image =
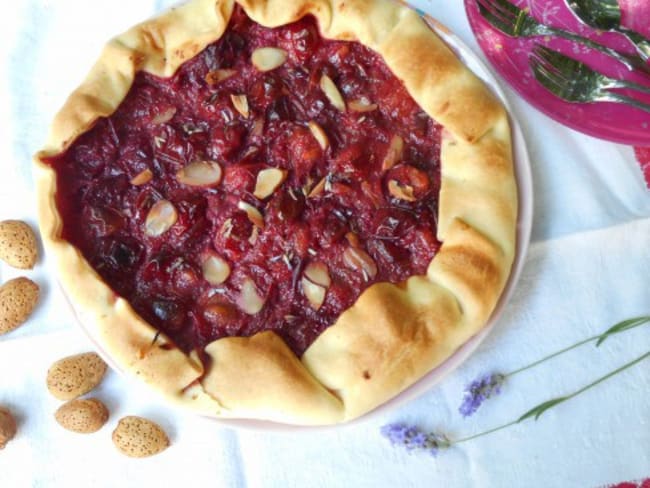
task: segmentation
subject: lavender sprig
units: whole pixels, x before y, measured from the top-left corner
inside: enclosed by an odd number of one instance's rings
[[[641,316],[620,322],[611,327],[599,335],[593,336],[546,356],[532,363],[508,373],[492,373],[478,378],[470,383],[466,386],[463,401],[459,408],[459,412],[465,417],[470,416],[475,413],[484,401],[500,393],[506,379],[524,371],[532,368],[546,361],[592,341],[596,341],[596,347],[598,347],[607,339],[613,335],[635,328],[646,323],[650,322],[650,316]]]
[[[450,444],[449,440],[445,436],[423,431],[417,427],[401,423],[387,424],[381,428],[381,434],[389,440],[392,445],[403,445],[408,451],[419,450],[423,450],[435,457],[440,449],[448,448]]]
[[[512,422],[463,438],[452,440],[440,433],[427,432],[415,426],[402,423],[389,424],[381,427],[381,434],[389,440],[392,445],[401,445],[409,451],[425,451],[434,456],[438,454],[439,450],[448,448],[453,445],[475,439],[506,428],[531,418],[537,421],[542,414],[554,407],[571,399],[644,360],[650,356],[650,349],[648,352],[570,394],[545,401],[529,410]]]
[[[498,373],[492,373],[481,377],[473,381],[466,387],[463,402],[458,411],[465,417],[472,415],[480,406],[484,401],[495,395],[499,394],[506,377],[505,375]]]

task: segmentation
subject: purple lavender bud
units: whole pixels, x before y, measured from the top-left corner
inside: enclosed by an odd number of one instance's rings
[[[481,377],[473,381],[466,387],[463,401],[458,411],[465,417],[471,416],[480,406],[487,399],[494,395],[498,395],[501,391],[502,386],[506,378],[505,375],[498,373],[493,373]]]
[[[443,435],[432,433],[428,433],[416,427],[401,423],[384,425],[381,429],[381,434],[389,440],[392,445],[401,445],[409,451],[418,450],[424,450],[433,456],[436,456],[439,450],[450,446],[449,440]]]

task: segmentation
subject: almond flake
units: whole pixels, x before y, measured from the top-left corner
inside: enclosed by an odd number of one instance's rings
[[[304,274],[307,279],[316,284],[328,288],[331,284],[331,278],[329,274],[328,268],[326,264],[319,261],[312,261],[305,267]]]
[[[220,166],[218,163],[210,161],[198,161],[189,164],[177,172],[176,178],[180,183],[191,186],[215,186],[221,181],[222,175],[222,171]]]
[[[278,187],[283,183],[287,175],[287,171],[277,168],[268,168],[262,170],[258,173],[254,193],[255,197],[261,200],[266,198],[273,194]]]
[[[367,99],[363,98],[361,99],[353,100],[348,103],[348,107],[355,112],[359,112],[363,113],[373,111],[378,108],[377,104],[370,103]]]
[[[378,271],[376,264],[372,258],[364,250],[354,247],[348,247],[343,254],[343,262],[350,268],[362,272],[366,281],[375,277]]]
[[[237,73],[236,70],[230,69],[218,69],[213,71],[208,72],[205,77],[205,81],[210,85],[214,85],[218,83],[231,77]]]
[[[270,71],[282,65],[287,60],[287,53],[283,49],[272,47],[262,47],[252,52],[251,61],[255,68],[260,71]]]
[[[169,122],[173,118],[176,113],[177,109],[174,107],[172,107],[167,109],[153,117],[151,121],[152,124],[157,125],[163,124]]]
[[[388,183],[388,189],[390,194],[394,197],[406,201],[413,202],[417,200],[414,194],[414,190],[412,186],[408,185],[402,185],[395,180],[390,180]]]
[[[145,227],[145,231],[148,236],[155,237],[162,235],[177,222],[177,212],[172,203],[166,200],[158,200],[151,208],[146,218]]]
[[[224,283],[230,275],[231,269],[227,261],[217,255],[212,255],[203,262],[202,267],[203,276],[211,285],[218,285]]]
[[[343,98],[337,87],[330,77],[324,74],[320,80],[320,87],[321,89],[334,107],[341,111],[345,111],[346,109],[345,103]]]
[[[326,133],[319,124],[314,121],[309,121],[308,126],[312,134],[320,146],[324,152],[329,146],[329,140]]]
[[[157,149],[161,148],[162,146],[166,141],[167,140],[163,137],[158,136],[154,136],[154,144]]]
[[[233,227],[232,218],[227,218],[224,222],[221,227],[220,231],[223,235],[225,238],[229,238],[230,235],[233,229]]]
[[[250,315],[254,315],[261,311],[265,303],[265,299],[259,295],[254,281],[250,278],[245,278],[242,285],[239,297],[237,299],[237,304],[241,310]]]
[[[385,171],[393,167],[401,159],[404,143],[403,139],[398,135],[392,136],[392,138],[386,155],[382,163],[382,170]]]
[[[328,182],[329,175],[328,175],[324,177],[310,190],[307,196],[308,198],[312,198],[317,196],[321,194],[326,188],[326,186]]]
[[[346,239],[351,246],[356,248],[360,248],[361,246],[358,236],[353,232],[347,232],[345,236]]]
[[[261,229],[264,229],[264,225],[265,226],[263,217],[259,210],[253,206],[243,201],[238,201],[238,208],[246,213],[250,222]]]
[[[251,129],[251,135],[254,136],[260,136],[263,134],[264,126],[264,119],[260,117],[255,120]]]
[[[250,113],[248,101],[246,95],[241,94],[239,95],[230,95],[231,101],[234,107],[243,117],[248,118]]]
[[[319,285],[313,283],[304,277],[301,281],[303,292],[305,296],[308,300],[311,306],[315,310],[319,310],[323,303],[324,302],[327,290],[323,287]]]
[[[256,243],[259,236],[259,227],[255,226],[254,226],[250,235],[248,241],[251,245],[254,245]]]
[[[139,173],[130,180],[130,183],[135,186],[143,185],[149,182],[153,178],[153,174],[151,170],[147,168]]]

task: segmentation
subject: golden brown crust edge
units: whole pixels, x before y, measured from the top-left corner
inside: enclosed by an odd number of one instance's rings
[[[183,355],[162,335],[152,344],[156,331],[137,316],[126,301],[115,296],[73,246],[61,239],[61,221],[55,204],[56,180],[54,172],[40,159],[60,152],[99,117],[111,114],[125,96],[137,70],[144,69],[158,75],[171,75],[181,63],[221,36],[232,11],[233,1],[196,0],[134,28],[110,42],[83,84],[73,93],[55,119],[46,148],[35,157],[41,231],[48,250],[55,256],[60,280],[94,339],[106,349],[121,369],[132,371],[172,400],[205,414],[226,417],[251,417],[298,424],[327,424],[353,419],[384,402],[440,364],[485,324],[501,293],[514,257],[517,199],[507,119],[504,110],[484,86],[426,26],[414,12],[385,0],[276,0],[240,2],[251,18],[270,27],[289,23],[308,13],[314,14],[325,37],[359,41],[378,52],[424,110],[446,127],[442,147],[442,168],[438,234],[444,244],[429,267],[426,277],[413,277],[402,285],[376,284],[364,292],[357,302],[313,343],[300,362],[277,336],[269,331],[250,338],[225,338],[210,344],[206,352],[214,358],[205,372],[196,357]]]

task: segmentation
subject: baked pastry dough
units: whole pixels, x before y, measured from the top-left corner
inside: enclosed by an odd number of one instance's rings
[[[62,237],[63,221],[57,205],[57,177],[47,160],[65,151],[79,136],[89,130],[99,118],[111,115],[125,98],[138,71],[144,70],[158,76],[171,76],[185,62],[224,34],[236,3],[231,0],[194,0],[137,26],[109,42],[85,81],[70,97],[54,120],[46,147],[35,156],[41,230],[46,248],[58,265],[59,278],[85,328],[119,368],[133,373],[175,402],[207,415],[229,418],[254,418],[294,424],[314,425],[344,422],[366,413],[399,393],[438,365],[481,329],[489,318],[508,279],[515,252],[517,208],[517,191],[512,161],[509,123],[504,109],[479,79],[473,75],[413,11],[386,0],[238,0],[250,19],[268,28],[289,24],[309,14],[315,17],[323,38],[359,42],[379,54],[423,110],[444,127],[441,144],[441,175],[437,230],[442,245],[423,276],[414,276],[399,284],[377,283],[366,289],[357,300],[298,357],[276,333],[267,330],[248,337],[224,337],[209,344],[203,352],[186,354],[139,316],[125,299],[117,295],[101,278],[78,249]]]

